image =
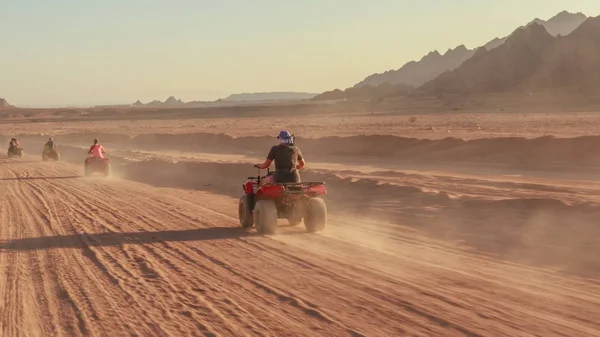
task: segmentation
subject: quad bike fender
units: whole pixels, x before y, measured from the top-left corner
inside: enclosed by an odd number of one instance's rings
[[[308,197],[313,197],[325,195],[327,194],[327,190],[325,184],[323,183],[319,184],[311,185],[305,193],[305,195],[310,196]]]
[[[269,199],[273,199],[287,195],[291,198],[293,194],[294,195],[298,196],[303,195],[310,198],[325,195],[327,194],[325,183],[303,183],[302,190],[297,192],[289,192],[286,186],[282,185],[267,185],[261,186],[256,193],[258,198]]]
[[[283,195],[284,189],[284,187],[280,185],[265,185],[260,187],[260,189],[258,189],[256,193],[257,199],[272,199],[277,198]]]
[[[254,194],[255,190],[255,187],[257,184],[251,181],[248,181],[243,184],[243,188],[245,192],[245,193],[250,194]]]
[[[85,160],[85,164],[89,164],[91,162],[95,162],[105,164],[110,164],[110,158],[99,158],[87,157]]]

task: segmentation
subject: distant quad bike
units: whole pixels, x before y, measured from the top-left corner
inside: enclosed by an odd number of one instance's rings
[[[42,154],[42,160],[45,161],[52,160],[59,161],[60,159],[60,153],[58,149],[56,148],[52,149],[47,146],[46,146],[43,151]]]
[[[239,199],[238,214],[240,225],[244,228],[250,228],[255,225],[257,233],[264,235],[276,234],[278,218],[286,218],[292,226],[298,225],[304,220],[305,227],[307,232],[315,232],[324,230],[327,224],[327,210],[325,202],[320,196],[328,194],[324,182],[278,183],[261,186],[261,180],[272,174],[267,167],[267,175],[261,177],[259,171],[257,176],[247,178],[242,187],[246,194]]]
[[[13,146],[9,146],[7,153],[8,158],[17,157],[22,157],[23,153],[23,149],[21,147]]]
[[[84,168],[84,176],[90,176],[94,173],[100,173],[107,177],[111,175],[111,164],[109,158],[99,158],[89,157],[85,159]]]

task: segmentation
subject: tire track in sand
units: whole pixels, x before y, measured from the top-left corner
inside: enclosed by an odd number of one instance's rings
[[[239,304],[232,301],[230,295],[231,297],[231,290],[222,293],[228,293],[228,297],[222,298],[221,302],[229,303],[229,307],[226,311],[230,313],[234,313],[237,311],[236,308],[239,308]],[[169,261],[168,259],[162,256],[156,254],[156,250],[152,249],[148,245],[145,250],[151,253],[154,252],[155,257],[145,256],[143,261]],[[153,223],[158,224],[162,222],[143,215],[139,215],[138,218],[142,224],[146,226]],[[231,274],[226,274],[219,277],[220,278],[215,279],[214,284],[207,284],[214,289],[214,285],[219,283],[223,280],[231,279]],[[173,245],[166,249],[161,252],[171,252],[180,250],[181,245]],[[235,289],[239,288],[242,289],[244,288],[243,284],[236,284],[229,287]],[[203,259],[197,253],[191,255],[193,256],[195,255],[200,258],[193,261],[196,263],[195,267],[198,268],[198,261]],[[256,302],[248,303],[250,308],[254,307],[256,309],[260,304]],[[210,270],[214,273],[214,266],[208,264],[204,269]],[[180,256],[185,256],[194,252],[189,250],[183,253],[180,253]],[[100,223],[99,219],[100,213],[97,217],[95,214],[92,218],[99,224]],[[88,205],[82,205],[77,208],[89,209]],[[286,318],[284,314],[279,317],[275,317],[281,320],[285,320]],[[225,316],[217,312],[213,312],[212,314],[222,317]],[[103,207],[102,204],[104,202],[97,202],[96,205],[98,207]],[[168,218],[166,215],[160,214],[159,218]],[[265,307],[265,313],[272,311],[267,307]],[[153,276],[156,276],[154,270],[157,268],[152,268],[152,272]],[[255,294],[255,289],[253,289],[253,292],[246,295],[246,296]],[[173,265],[172,263],[167,263],[166,266],[169,267]],[[161,213],[164,208],[162,207],[158,207]],[[305,312],[307,309],[299,308],[300,310]],[[211,260],[206,260],[214,263],[215,259]],[[102,226],[108,226],[106,223]],[[332,322],[326,321],[327,324]],[[155,204],[153,208],[157,208]],[[132,259],[131,255],[128,259]],[[355,336],[358,333],[354,332]],[[163,277],[159,278],[163,280]],[[232,305],[235,308],[231,308]],[[206,287],[208,285],[203,285]]]
[[[404,305],[407,309],[406,310],[410,312],[416,313],[416,316],[421,316],[427,318],[431,321],[431,320],[437,324],[442,325],[448,325],[444,322],[443,318],[442,320],[438,320],[438,313],[434,316],[421,309],[417,309],[420,307],[417,303],[419,303],[418,299],[415,299],[415,302],[411,302],[410,304],[404,303]],[[395,294],[392,292],[388,292],[384,294],[386,295],[380,296],[380,297],[385,299],[386,297],[397,298],[408,295],[405,293],[399,293]],[[441,302],[445,302],[447,307],[449,305],[447,304],[457,303],[454,301],[449,301],[439,296],[428,296],[434,299],[438,300]],[[451,307],[447,308],[441,307],[443,308],[440,308],[439,312],[443,313],[445,312],[448,316],[447,312],[451,312],[456,311],[456,308]],[[328,253],[335,251],[335,249],[332,250],[331,248],[327,249],[326,250],[327,244],[323,245],[319,245],[319,250]],[[261,276],[252,273],[252,269],[248,269],[246,272],[253,277],[257,276],[257,279],[261,279]],[[356,273],[357,280],[360,280],[365,279],[364,271],[362,273],[362,278],[360,273]],[[415,322],[419,321],[419,319],[414,317],[411,319],[407,319],[401,321],[409,321],[414,324]],[[339,252],[348,252],[348,248],[346,244],[346,247],[342,246],[338,247],[341,248]],[[471,315],[472,313],[472,306],[467,306],[468,310],[466,310],[466,314]],[[352,270],[346,267],[344,268],[335,270],[338,272],[343,271],[347,274],[347,270]],[[334,255],[332,255],[336,257],[335,262],[338,265],[340,261],[340,257],[338,253],[337,255],[339,256]],[[165,198],[156,198],[152,197],[154,203],[158,203],[160,200]],[[343,286],[343,282],[334,282],[339,289],[341,283],[343,288],[348,288]],[[364,282],[363,284],[358,284],[366,291],[368,291],[369,287],[365,287],[365,286]],[[258,257],[251,257],[254,259],[259,259],[257,260],[263,259],[263,261],[266,256],[262,256]],[[267,282],[271,284],[273,277],[278,275],[272,275],[268,280]],[[356,299],[356,291],[354,288],[352,299]],[[517,316],[512,317],[514,318],[508,317],[507,318],[507,322],[511,321],[509,320],[511,319],[519,317]],[[272,243],[270,242],[266,242],[262,240],[261,241],[261,245],[263,245],[267,243]],[[296,251],[296,256],[305,256],[306,258],[306,254],[297,254],[297,252]],[[527,322],[522,322],[523,327],[528,326]],[[353,288],[349,288],[347,292],[352,292]],[[460,320],[465,318],[458,316],[460,317],[454,318]],[[236,261],[232,261],[234,262],[230,264],[234,266],[235,266]],[[515,330],[518,331],[522,332],[524,330],[519,329]],[[372,299],[368,302],[373,303],[374,299]],[[368,272],[367,271],[367,275],[372,273],[372,271]],[[254,253],[255,256],[258,251],[255,250]],[[372,283],[373,279],[371,279],[368,283]],[[281,282],[285,282],[285,279],[282,279]],[[492,317],[495,316],[491,314],[488,316]],[[538,328],[544,325],[538,325],[537,328]],[[318,284],[318,282],[314,282],[317,280],[313,280],[313,282]],[[287,297],[281,296],[279,297],[281,298],[285,298]],[[388,315],[393,315],[393,314],[388,312]],[[352,310],[351,306],[347,309]],[[247,262],[251,262],[252,261],[244,260]],[[354,246],[352,250],[356,250]],[[486,321],[482,318],[482,322]],[[170,209],[170,206],[165,208]],[[331,240],[326,243],[331,243]],[[241,270],[244,270],[242,265]],[[483,301],[484,304],[488,301]],[[423,325],[426,325],[426,322],[424,322]],[[262,250],[266,249],[264,246]],[[492,309],[493,311],[493,306],[490,306]],[[288,247],[284,247],[288,249],[290,248]],[[308,283],[311,280],[307,280]],[[323,284],[327,284],[325,281]],[[375,284],[371,284],[372,287]],[[429,303],[430,306],[433,303]],[[486,316],[485,314],[481,316]],[[265,246],[269,246],[268,244]],[[411,269],[415,269],[414,267]],[[413,296],[410,297],[414,297],[414,294]],[[328,266],[331,267],[331,265]],[[506,313],[503,314],[506,315]],[[489,324],[489,322],[486,323]],[[421,273],[423,272],[422,270]]]
[[[474,258],[463,252],[453,251],[466,265],[451,265],[456,271],[441,268],[446,261],[441,258],[418,262],[413,253],[402,259],[390,252],[376,252],[333,237],[314,235],[287,236],[285,229],[281,237],[265,238],[227,232],[236,224],[227,213],[211,210],[222,207],[216,197],[151,187],[113,179],[50,179],[1,182],[14,185],[11,193],[26,201],[7,205],[12,218],[16,211],[30,212],[20,233],[0,231],[10,241],[0,244],[7,259],[23,254],[20,264],[39,253],[40,264],[22,269],[29,274],[39,273],[49,289],[48,304],[57,302],[56,311],[67,314],[57,321],[59,333],[79,335],[85,330],[91,335],[107,335],[112,323],[115,331],[136,335],[177,336],[186,332],[190,335],[285,335],[289,336],[350,335],[356,330],[370,336],[405,335],[486,335],[511,336],[529,334],[580,336],[596,334],[600,329],[597,323],[585,319],[597,311],[592,309],[596,296],[580,302],[583,315],[575,318],[566,311],[591,288],[581,281],[579,289],[569,290],[575,282],[559,277],[528,284],[537,273],[529,270],[527,281],[511,282],[507,274],[503,285],[498,275],[505,271],[515,275],[519,268]],[[9,164],[28,177],[74,174],[73,169],[61,163]],[[46,326],[49,318],[41,308],[36,315],[28,315],[30,322],[17,318],[18,328],[10,330],[7,336],[20,336],[31,332],[30,325]],[[5,302],[13,308],[33,306],[24,298],[11,293]],[[428,251],[436,257],[444,256],[444,248]],[[61,298],[60,287],[68,289],[69,299]],[[40,287],[37,278],[30,278],[31,288]],[[482,282],[496,275],[498,282]],[[75,308],[85,323],[81,328]],[[55,271],[46,266],[55,262]],[[554,288],[560,291],[555,295],[549,292]],[[11,311],[11,317],[17,317],[18,311]],[[472,270],[483,269],[479,276]]]

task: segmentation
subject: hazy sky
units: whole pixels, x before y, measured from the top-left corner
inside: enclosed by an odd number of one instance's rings
[[[295,91],[318,92],[351,86],[372,73],[398,68],[408,61],[418,59],[431,50],[438,49],[441,53],[462,43],[471,48],[479,46],[497,36],[503,36],[536,17],[547,19],[564,9],[592,16],[600,15],[600,1],[595,0],[319,0],[66,0],[0,0],[0,96],[19,106],[87,105],[92,104],[145,102],[155,99],[163,100],[172,95],[185,100],[211,100],[234,93],[268,91]]]

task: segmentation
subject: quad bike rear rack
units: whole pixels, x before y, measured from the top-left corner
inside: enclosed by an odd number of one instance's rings
[[[285,192],[291,194],[304,194],[314,186],[325,185],[325,182],[302,182],[298,183],[279,183],[273,184],[277,186],[282,186]]]
[[[256,176],[250,176],[246,178],[251,181],[255,181],[260,189],[265,190],[269,190],[268,195],[272,195],[273,191],[276,190],[282,191],[285,194],[292,194],[312,196],[322,195],[327,193],[325,186],[325,182],[303,182],[295,183],[291,182],[283,183],[278,183],[270,184],[265,186],[261,186],[261,180],[267,177],[270,172],[269,168],[266,168],[267,172],[267,176],[261,177],[259,168],[259,174]],[[245,185],[241,185],[243,189],[246,190]]]

